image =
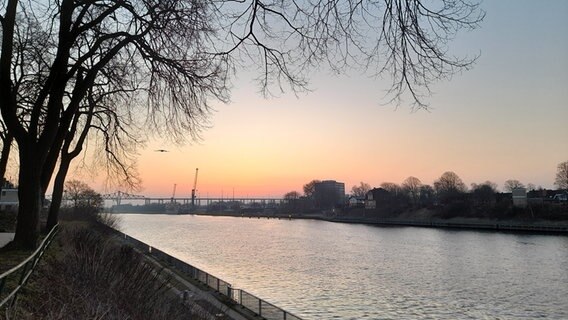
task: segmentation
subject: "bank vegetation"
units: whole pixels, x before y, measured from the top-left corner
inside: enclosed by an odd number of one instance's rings
[[[18,299],[15,308],[2,310],[0,319],[206,319],[207,315],[203,311],[203,307],[195,308],[190,304],[184,304],[180,298],[172,293],[166,277],[155,267],[147,263],[142,255],[130,246],[120,243],[109,226],[116,227],[117,221],[113,216],[99,214],[94,210],[90,212],[80,208],[63,208],[61,230]],[[1,258],[13,257],[13,250],[0,253]]]

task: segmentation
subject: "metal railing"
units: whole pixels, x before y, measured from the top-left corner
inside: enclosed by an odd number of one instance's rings
[[[49,233],[36,250],[27,258],[21,263],[0,275],[0,308],[6,307],[14,307],[18,293],[25,285],[43,255],[51,243],[58,231],[60,225],[56,225]],[[4,290],[11,290],[7,293],[4,293]]]
[[[231,284],[202,270],[176,258],[164,252],[119,231],[117,231],[121,236],[128,241],[139,250],[167,263],[174,267],[175,269],[204,284],[215,291],[266,320],[302,320],[301,318],[274,305],[244,290],[233,288]]]
[[[260,298],[241,289],[232,290],[232,299],[240,305],[252,311],[256,314],[266,319],[273,320],[300,320],[302,319]]]

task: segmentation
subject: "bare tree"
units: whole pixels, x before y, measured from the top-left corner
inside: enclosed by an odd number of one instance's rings
[[[137,93],[146,96],[146,102],[123,107],[137,108],[142,115],[145,108],[148,113],[146,125],[175,138],[186,132],[191,136],[197,135],[205,122],[208,106],[206,102],[209,97],[226,98],[226,60],[205,51],[204,44],[209,32],[202,8],[194,1],[126,2],[73,1],[69,0],[44,5],[33,2],[22,2],[11,0],[6,4],[2,22],[2,49],[0,63],[0,106],[4,122],[18,144],[20,161],[19,188],[20,205],[14,242],[29,247],[35,246],[38,232],[38,217],[45,186],[41,185],[42,177],[50,176],[55,167],[53,159],[57,159],[71,128],[80,114],[89,90],[96,84],[107,83],[110,88],[117,87],[117,94]],[[120,78],[118,84],[109,72],[123,70],[130,75],[128,79]],[[168,121],[168,126],[162,126],[164,121]]]
[[[491,181],[486,181],[480,184],[474,183],[471,184],[471,188],[472,190],[477,188],[481,186],[487,186],[491,188],[495,192],[497,192],[498,186],[497,184]]]
[[[284,204],[283,208],[289,210],[296,210],[300,208],[300,200],[301,194],[296,191],[292,191],[287,193],[284,195]]]
[[[436,192],[446,192],[450,191],[465,192],[466,190],[466,186],[458,175],[451,171],[443,173],[441,177],[435,181],[434,186]]]
[[[472,191],[471,191],[473,198],[476,202],[478,204],[482,206],[487,207],[492,204],[495,200],[495,194],[497,191],[497,184],[490,181],[483,182],[485,183],[477,184],[473,183],[471,187],[472,187]]]
[[[512,190],[519,188],[523,188],[526,186],[518,180],[512,179],[509,180],[505,181],[504,186],[504,190],[508,192],[512,192]]]
[[[368,183],[362,182],[361,181],[359,185],[354,185],[351,190],[351,194],[356,197],[362,198],[366,196],[366,194],[371,190],[371,186]]]
[[[401,194],[402,189],[398,184],[390,182],[385,182],[381,184],[380,187],[386,190],[393,195],[398,195],[400,192]]]
[[[558,189],[562,189],[564,190],[568,189],[568,161],[567,161],[560,163],[557,167],[557,171],[555,179],[555,185]]]
[[[72,201],[74,208],[90,207],[99,208],[103,208],[103,200],[100,194],[96,192],[87,184],[81,181],[77,180],[70,180],[65,182],[65,191],[66,199]]]
[[[421,181],[418,178],[411,176],[404,180],[402,184],[402,189],[406,192],[407,192],[410,197],[415,204],[419,202],[420,196],[420,192],[422,185]]]
[[[71,201],[72,201],[74,207],[77,207],[83,199],[83,195],[85,191],[89,189],[89,186],[85,183],[81,181],[77,180],[70,180],[65,183],[66,187],[65,188],[66,198]]]
[[[0,111],[8,132],[12,134],[18,146],[20,168],[18,180],[20,203],[14,243],[29,247],[35,246],[38,234],[38,220],[42,197],[66,141],[80,141],[82,129],[72,134],[74,123],[87,124],[88,118],[105,112],[134,113],[139,125],[125,125],[122,134],[131,135],[143,124],[146,131],[179,142],[197,138],[207,125],[210,99],[228,101],[229,77],[237,65],[252,63],[258,67],[260,88],[266,93],[275,87],[282,91],[287,84],[294,90],[304,90],[310,67],[326,62],[338,71],[362,61],[363,66],[377,75],[387,73],[392,76],[391,99],[398,101],[408,93],[417,108],[427,107],[422,97],[429,94],[429,84],[471,66],[475,59],[457,58],[448,53],[448,43],[460,29],[477,27],[484,15],[475,2],[447,0],[428,5],[417,0],[403,2],[395,0],[354,2],[344,0],[295,2],[272,0],[231,1],[165,0],[84,1],[62,0],[51,2],[8,0],[0,4],[0,19],[2,31],[0,61]],[[90,89],[97,85],[105,92],[141,100],[113,109],[89,108],[88,97]],[[119,158],[104,145],[111,158]],[[119,172],[126,167],[118,165]],[[88,131],[96,127],[87,125]]]
[[[134,160],[128,152],[133,152],[132,147],[137,145],[138,141],[125,127],[133,122],[129,118],[121,117],[115,107],[121,105],[113,91],[101,90],[96,85],[88,91],[85,101],[85,105],[81,107],[81,111],[75,115],[70,129],[65,136],[59,158],[59,164],[55,178],[46,226],[49,231],[58,223],[58,214],[62,199],[66,177],[73,159],[80,155],[87,138],[90,134],[92,144],[96,144],[100,155],[94,159],[101,159],[102,167],[106,169],[107,177],[113,178],[128,189],[136,189],[138,185],[138,176],[134,166]],[[50,170],[45,170],[42,179],[42,190],[46,190],[51,177]],[[57,160],[57,154],[50,152],[48,159]],[[95,93],[96,88],[101,92]]]
[[[448,44],[461,29],[476,29],[485,16],[477,2],[462,0],[443,0],[433,3],[417,0],[404,1],[396,0],[370,1],[321,0],[291,3],[277,0],[241,2],[233,14],[238,19],[232,19],[228,24],[231,35],[230,51],[236,47],[244,49],[244,55],[250,56],[254,51],[263,63],[258,66],[262,73],[258,80],[265,93],[271,83],[281,84],[282,77],[290,82],[293,88],[305,85],[305,77],[311,66],[325,60],[335,71],[340,72],[347,66],[362,66],[376,76],[389,74],[393,80],[388,96],[394,101],[400,102],[402,97],[408,94],[416,108],[427,108],[424,97],[430,95],[430,84],[438,80],[447,78],[459,71],[469,68],[476,58],[457,58],[448,53]],[[294,71],[291,67],[289,61],[300,62]],[[302,56],[300,60],[288,59],[298,54]]]
[[[439,199],[443,202],[450,202],[460,197],[461,194],[465,193],[467,189],[466,186],[458,175],[451,171],[443,173],[441,177],[434,182],[434,188]]]
[[[433,187],[429,185],[422,185],[420,189],[420,204],[424,206],[428,206],[433,204],[435,199],[435,191]]]
[[[292,191],[290,192],[289,192],[284,195],[284,199],[288,201],[296,200],[300,198],[300,193],[296,191]]]
[[[304,195],[309,198],[313,198],[315,191],[315,185],[321,182],[320,180],[313,180],[303,186]]]

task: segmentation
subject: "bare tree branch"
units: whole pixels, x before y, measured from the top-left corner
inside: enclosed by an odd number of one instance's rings
[[[433,2],[414,0],[83,0],[61,0],[52,2],[8,0],[0,5],[1,38],[0,67],[0,108],[3,121],[17,143],[20,163],[27,170],[19,170],[20,204],[16,241],[32,246],[36,239],[40,196],[45,192],[58,160],[65,164],[89,146],[102,151],[109,174],[126,178],[127,183],[137,184],[134,173],[136,148],[145,137],[144,131],[180,143],[199,139],[203,130],[207,128],[211,101],[229,101],[230,77],[238,65],[257,67],[257,79],[261,93],[307,90],[309,73],[324,63],[339,73],[352,66],[361,66],[374,76],[391,75],[392,84],[388,91],[389,101],[399,104],[408,96],[416,109],[426,108],[431,84],[472,66],[476,59],[458,58],[449,54],[449,43],[460,30],[477,28],[484,15],[478,5],[465,0],[440,0]]]

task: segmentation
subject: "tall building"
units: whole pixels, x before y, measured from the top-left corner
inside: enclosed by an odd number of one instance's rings
[[[334,207],[344,205],[345,199],[345,187],[344,183],[333,180],[326,180],[315,184],[314,193],[314,198],[316,203],[316,207],[323,209],[330,209]]]

